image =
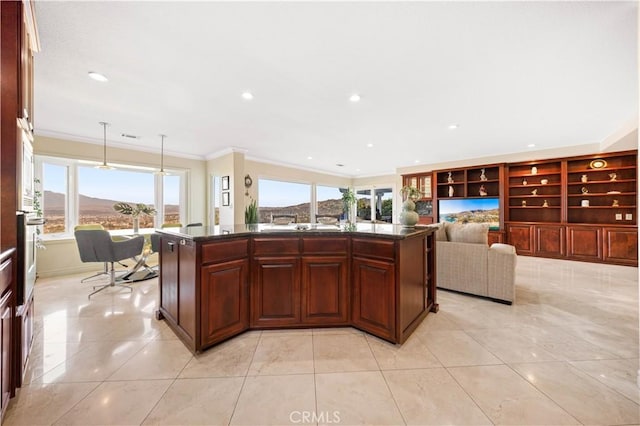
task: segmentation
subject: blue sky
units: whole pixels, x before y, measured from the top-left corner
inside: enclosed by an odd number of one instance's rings
[[[124,170],[103,170],[90,167],[78,167],[78,185],[80,194],[91,197],[120,201],[150,204],[154,204],[154,174],[147,172],[140,172]],[[66,167],[45,163],[43,173],[43,189],[60,193],[66,193]],[[179,191],[180,177],[173,175],[164,176],[164,204],[179,204]]]

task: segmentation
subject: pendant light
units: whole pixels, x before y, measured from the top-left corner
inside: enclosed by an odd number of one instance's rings
[[[99,122],[99,124],[103,126],[103,162],[100,166],[96,166],[96,168],[108,170],[114,168],[107,164],[106,157],[106,129],[109,124],[110,123],[104,122]]]
[[[161,161],[159,173],[158,171],[157,174],[163,176],[170,174],[167,172],[165,172],[164,167],[164,140],[166,136],[167,135],[161,134],[160,133],[161,141]]]

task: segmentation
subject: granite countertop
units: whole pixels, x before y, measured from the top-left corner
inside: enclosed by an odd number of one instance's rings
[[[345,235],[373,236],[391,239],[402,239],[412,235],[423,234],[432,232],[434,228],[428,227],[405,228],[401,225],[358,223],[355,230],[347,231],[336,225],[306,224],[282,225],[261,224],[253,225],[218,226],[211,227],[203,226],[198,227],[166,228],[155,230],[158,232],[170,235],[176,235],[196,241],[227,238],[245,235],[289,235],[293,236],[312,235],[316,236]]]

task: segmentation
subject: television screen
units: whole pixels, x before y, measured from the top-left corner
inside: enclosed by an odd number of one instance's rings
[[[499,198],[470,198],[468,199],[443,199],[438,201],[438,213],[440,222],[445,221],[459,223],[489,223],[491,227],[499,227]]]

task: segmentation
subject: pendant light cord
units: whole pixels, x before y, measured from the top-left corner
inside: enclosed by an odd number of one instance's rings
[[[106,128],[108,124],[107,122],[100,122],[100,123],[103,127],[103,166],[105,167],[107,166],[106,157]]]

